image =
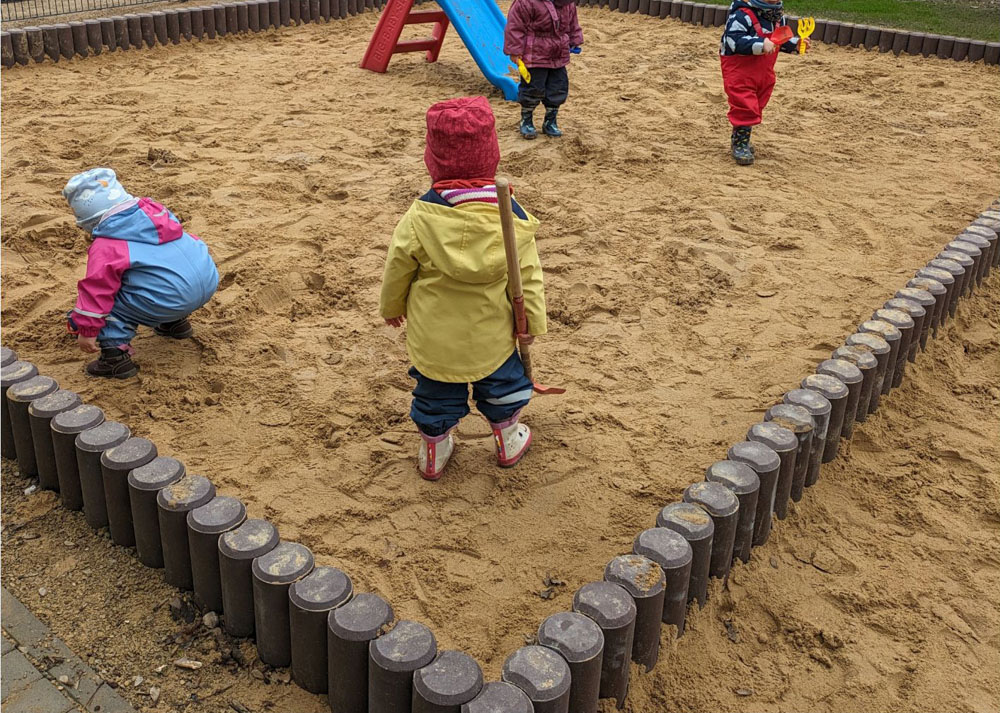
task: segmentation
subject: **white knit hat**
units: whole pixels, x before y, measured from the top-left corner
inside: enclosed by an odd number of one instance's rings
[[[118,181],[115,171],[108,168],[93,168],[71,178],[63,190],[63,194],[75,214],[77,225],[88,231],[93,231],[105,213],[110,209],[133,198]]]

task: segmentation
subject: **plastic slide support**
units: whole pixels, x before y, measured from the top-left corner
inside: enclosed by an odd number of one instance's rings
[[[413,0],[389,0],[384,10],[360,66],[375,72],[385,72],[393,54],[403,52],[426,51],[429,63],[436,60],[449,23],[453,26],[485,77],[504,94],[505,100],[514,101],[517,97],[517,83],[510,75],[516,69],[503,51],[503,41],[506,17],[493,0],[441,0],[437,3],[442,11],[424,11],[412,12]],[[429,38],[420,40],[399,41],[404,25],[434,23],[433,35]]]

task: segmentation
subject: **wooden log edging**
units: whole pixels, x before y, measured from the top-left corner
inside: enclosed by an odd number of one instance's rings
[[[47,57],[54,62],[82,59],[110,52],[152,48],[179,44],[183,41],[212,40],[222,36],[248,35],[308,23],[329,22],[383,8],[384,0],[247,0],[239,2],[108,17],[78,22],[18,28],[3,32],[0,36],[0,63],[6,68],[42,63]]]
[[[386,0],[248,0],[229,4],[165,10],[126,16],[128,27],[123,17],[111,17],[64,24],[17,28],[0,33],[0,64],[6,68],[44,62],[46,54],[55,62],[98,55],[105,51],[150,48],[195,40],[214,39],[218,36],[250,34],[301,24],[338,20],[384,7]],[[817,20],[812,41],[877,51],[983,63],[994,66],[1000,65],[1000,43],[829,20]],[[728,6],[675,0],[575,0],[579,7],[594,7],[664,19],[669,18],[704,27],[722,27],[728,15]],[[51,36],[55,49],[51,52],[46,49],[43,38]],[[789,23],[795,30],[799,17],[789,15]],[[415,5],[424,4],[425,0],[416,0]]]
[[[988,65],[1000,65],[1000,42],[993,42],[837,21],[817,19],[811,41],[892,53],[898,56],[902,53],[958,61],[983,62]],[[674,0],[589,0],[576,0],[577,6],[601,8],[619,12],[646,15],[662,19],[669,18],[693,25],[723,27],[728,15],[728,6]],[[797,29],[798,16],[787,15],[792,31]]]
[[[507,657],[500,682],[484,684],[481,666],[465,653],[439,650],[432,630],[416,621],[397,621],[389,603],[374,593],[355,593],[350,575],[334,567],[318,565],[306,546],[280,540],[277,527],[263,519],[247,519],[246,507],[236,498],[219,494],[205,476],[188,474],[180,461],[158,455],[155,445],[67,391],[7,347],[0,349],[3,458],[15,461],[22,474],[59,493],[64,508],[82,511],[93,529],[110,526],[115,544],[134,547],[143,565],[164,568],[166,583],[191,591],[203,611],[219,612],[228,635],[256,638],[260,661],[275,667],[290,666],[294,682],[312,693],[326,693],[332,710],[342,713],[399,710],[421,713],[460,709],[465,713],[494,710],[567,712],[597,713],[599,698],[612,698],[624,706],[631,660],[652,671],[659,656],[659,625],[669,625],[675,636],[683,636],[686,606],[696,599],[703,605],[708,577],[724,579],[737,562],[748,562],[753,548],[766,544],[773,516],[787,518],[787,500],[798,501],[819,476],[821,463],[835,459],[840,441],[880,405],[878,397],[901,385],[907,362],[913,362],[961,304],[1000,269],[1000,199],[973,221],[838,348],[747,433],[747,440],[729,447],[726,458],[707,467],[704,479],[686,487],[681,501],[662,507],[652,528],[637,534],[632,552],[612,558],[599,580],[583,585],[574,596],[573,612],[554,613],[541,622],[537,645],[524,646]],[[369,690],[381,698],[369,702]]]
[[[726,459],[708,466],[704,479],[687,486],[680,501],[665,506],[656,517],[655,526],[638,534],[631,553],[614,557],[605,568],[602,579],[582,586],[575,594],[573,609],[598,623],[607,647],[587,656],[601,658],[600,672],[572,678],[559,695],[560,706],[543,697],[533,699],[537,709],[564,711],[571,700],[573,713],[597,713],[600,698],[614,698],[621,709],[628,689],[629,659],[649,672],[657,662],[659,641],[653,617],[669,627],[676,638],[684,634],[683,602],[704,604],[707,578],[725,579],[734,565],[750,560],[750,542],[744,555],[735,545],[742,520],[766,517],[768,527],[746,524],[743,529],[754,531],[753,549],[766,543],[772,518],[786,519],[787,500],[799,501],[803,496],[802,479],[807,467],[813,477],[804,479],[805,489],[818,482],[821,464],[836,459],[840,440],[850,440],[855,426],[878,408],[878,394],[865,390],[881,387],[887,395],[902,383],[907,363],[915,361],[964,297],[972,296],[990,276],[1000,271],[1000,199],[971,222],[953,241],[883,304],[868,321],[811,374],[767,411],[763,422],[750,427],[746,440],[729,447]],[[560,652],[577,671],[581,665],[565,642],[545,640],[547,618],[539,629],[539,642]],[[507,662],[518,661],[521,677],[530,681],[552,664],[543,660],[525,673],[525,647],[514,652]],[[504,665],[504,680],[519,684]],[[594,676],[602,681],[598,691],[593,685]],[[798,472],[799,489],[791,487]],[[892,340],[892,349],[880,334]]]
[[[188,473],[181,461],[160,455],[151,440],[135,436],[125,424],[107,420],[102,409],[86,403],[5,346],[0,349],[3,458],[12,461],[24,477],[38,478],[40,487],[57,492],[64,509],[80,511],[94,531],[109,528],[113,544],[132,549],[144,566],[162,569],[166,584],[190,593],[201,614],[215,613],[228,636],[254,639],[261,663],[274,667],[289,667],[295,683],[314,694],[326,694],[332,710],[349,713],[399,709],[403,701],[423,701],[425,711],[435,711],[441,699],[468,703],[484,689],[482,669],[474,659],[460,651],[440,651],[434,634],[422,623],[397,619],[390,604],[375,593],[356,593],[350,575],[335,567],[320,565],[306,546],[280,539],[277,526],[262,519],[249,518],[245,505],[235,497],[219,494],[208,477]],[[379,680],[369,689],[370,670]],[[369,702],[369,692],[386,700]]]

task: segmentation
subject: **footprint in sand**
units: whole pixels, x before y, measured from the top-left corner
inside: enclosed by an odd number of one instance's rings
[[[263,311],[268,312],[274,312],[285,311],[290,308],[292,296],[290,290],[285,286],[281,284],[266,285],[255,294],[255,299]]]

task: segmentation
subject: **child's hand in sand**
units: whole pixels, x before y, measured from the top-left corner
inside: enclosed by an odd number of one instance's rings
[[[405,319],[404,315],[392,318],[385,318],[385,324],[389,326],[398,328],[403,326]]]
[[[765,38],[763,42],[763,55],[770,55],[776,53],[778,50],[778,46],[769,39]]]
[[[533,335],[527,334],[517,334],[516,337],[519,344],[523,344],[529,346],[534,342],[535,338]]]
[[[96,337],[86,337],[82,335],[78,335],[78,346],[81,351],[85,353],[96,353],[100,351],[96,341]]]

